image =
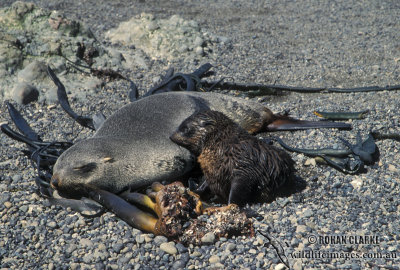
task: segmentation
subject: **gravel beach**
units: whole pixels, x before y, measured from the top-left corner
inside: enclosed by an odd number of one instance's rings
[[[120,73],[132,79],[142,93],[154,85],[167,68],[173,66],[177,72],[190,72],[209,61],[217,73],[215,79],[227,77],[226,81],[312,87],[349,87],[400,85],[400,4],[399,0],[331,1],[277,1],[174,1],[118,0],[114,1],[40,0],[32,2],[39,7],[61,11],[68,18],[81,21],[89,26],[99,41],[116,50],[140,50],[118,43],[111,43],[106,36],[107,31],[118,27],[120,23],[139,16],[144,12],[165,20],[174,15],[196,22],[201,29],[216,40],[204,56],[199,53],[183,57],[153,59],[151,55],[143,54],[144,64],[121,69]],[[71,210],[52,205],[38,195],[34,180],[36,174],[29,161],[20,150],[25,147],[0,133],[0,269],[287,269],[280,260],[275,249],[263,235],[259,234],[254,238],[221,239],[212,244],[188,247],[170,242],[164,237],[144,233],[130,227],[109,212],[98,218],[88,219]],[[255,228],[266,233],[279,242],[292,269],[400,269],[400,142],[392,140],[376,141],[381,159],[360,175],[346,175],[324,165],[313,165],[311,158],[295,153],[290,153],[296,162],[297,174],[307,185],[303,190],[269,203],[247,206],[260,216],[254,219]],[[284,95],[253,98],[264,103],[274,112],[281,112],[288,108],[294,118],[316,120],[313,110],[334,111],[369,111],[365,119],[349,121],[354,127],[350,132],[328,129],[274,133],[290,145],[303,148],[344,147],[339,137],[355,143],[357,131],[365,138],[372,129],[385,133],[400,133],[400,90],[362,93],[289,93]],[[68,140],[90,137],[92,133],[79,127],[64,113],[59,105],[48,104],[44,100],[17,107],[44,140]],[[71,99],[71,103],[76,111],[86,115],[101,111],[107,116],[128,102],[128,82],[120,80],[108,83],[82,98]],[[0,100],[0,123],[10,121],[4,102]],[[60,77],[69,92],[82,91],[86,89],[69,89],[73,85]],[[1,0],[0,9],[9,6],[16,1]],[[246,95],[234,91],[226,94]],[[259,134],[266,138],[270,134]]]

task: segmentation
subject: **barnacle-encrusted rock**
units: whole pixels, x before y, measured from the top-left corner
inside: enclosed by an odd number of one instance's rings
[[[250,236],[254,236],[254,229],[251,219],[247,218],[245,213],[240,211],[240,208],[234,204],[222,207],[212,207],[203,209],[198,195],[193,193],[180,182],[176,182],[164,186],[156,195],[157,214],[159,219],[157,223],[157,230],[159,234],[166,236],[171,239],[181,242],[187,245],[190,244],[200,245],[205,243],[202,239],[205,235],[211,233],[217,239],[223,237],[227,238],[240,235]]]
[[[207,54],[212,48],[213,43],[222,42],[223,38],[216,37],[202,31],[198,23],[192,20],[185,20],[176,14],[167,19],[158,19],[150,14],[142,13],[139,18],[133,18],[128,21],[121,23],[118,28],[108,31],[106,35],[113,43],[120,43],[127,46],[132,45],[143,50],[146,54],[154,59],[165,59],[170,60],[177,57],[183,58],[188,57],[200,57]]]
[[[97,42],[89,28],[79,22],[66,18],[58,12],[40,8],[31,3],[17,1],[10,6],[0,10],[0,99],[20,97],[16,101],[23,102],[35,100],[36,98],[25,99],[21,94],[27,91],[12,92],[12,88],[17,91],[26,88],[18,86],[30,84],[30,89],[38,89],[42,99],[53,95],[45,92],[54,91],[54,85],[46,76],[46,65],[50,63],[57,72],[67,71],[66,58],[74,62],[88,66],[98,62],[104,69],[112,67],[105,63],[113,63],[112,58],[104,48]],[[68,81],[80,81],[77,74],[69,76]],[[79,82],[80,86],[85,83]]]

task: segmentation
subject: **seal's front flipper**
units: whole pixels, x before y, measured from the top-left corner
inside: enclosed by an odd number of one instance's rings
[[[320,121],[312,121],[300,120],[289,117],[283,116],[277,116],[277,118],[271,122],[266,125],[266,131],[272,131],[295,130],[313,129],[322,128],[332,128],[345,129],[347,130],[352,128],[351,124],[344,123],[340,122]]]

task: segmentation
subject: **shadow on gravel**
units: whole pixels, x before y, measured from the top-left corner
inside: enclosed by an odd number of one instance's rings
[[[306,188],[307,184],[307,182],[302,178],[298,176],[297,176],[291,181],[287,182],[277,191],[277,195],[276,198],[283,197],[288,197],[301,192]]]

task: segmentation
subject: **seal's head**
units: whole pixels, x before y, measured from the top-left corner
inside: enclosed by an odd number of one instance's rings
[[[214,136],[222,131],[226,128],[230,126],[238,126],[223,114],[221,112],[209,110],[208,110],[195,113],[183,121],[176,131],[170,136],[170,139],[177,144],[191,151],[194,155],[198,156],[201,152],[209,138]]]
[[[115,151],[112,151],[110,141],[105,141],[101,138],[90,138],[76,143],[59,157],[53,169],[53,176],[51,182],[51,186],[58,191],[61,195],[72,198],[78,198],[85,194],[84,186],[91,186],[107,190],[113,189],[112,183],[110,183],[110,179],[114,179],[120,175],[119,167],[114,164],[122,158],[115,155]]]

